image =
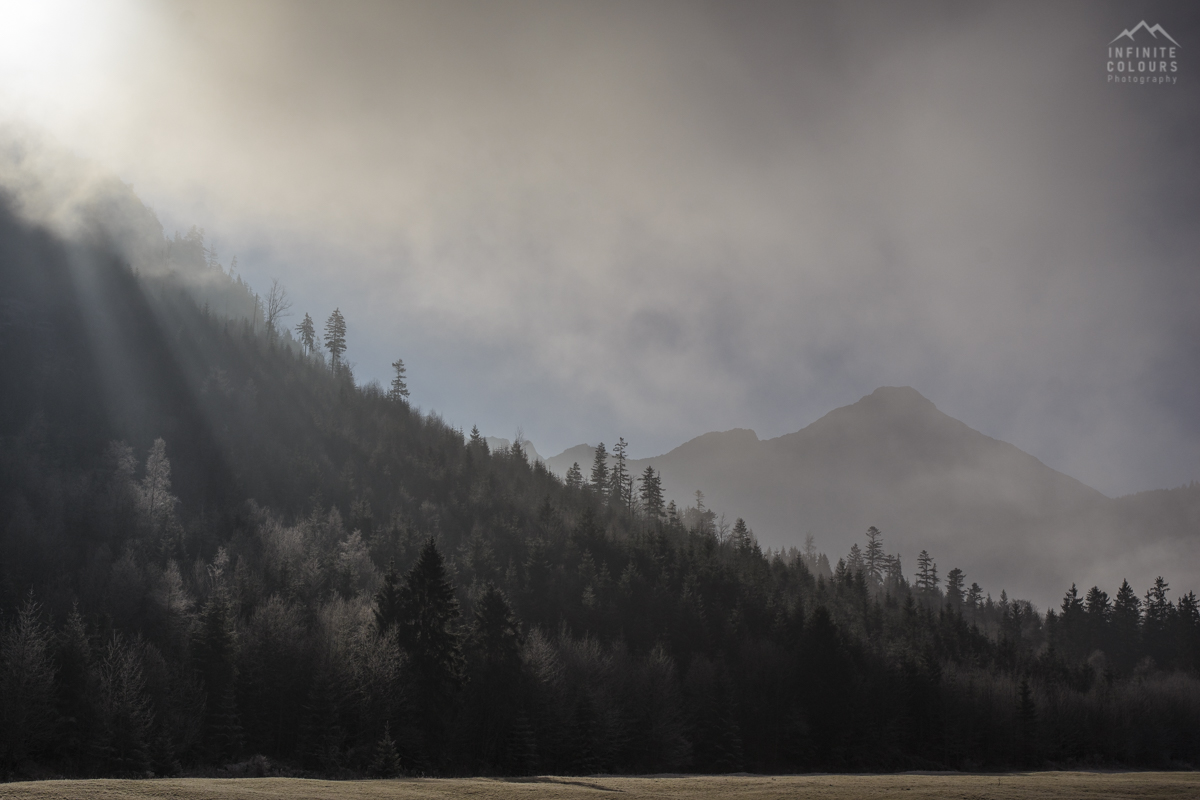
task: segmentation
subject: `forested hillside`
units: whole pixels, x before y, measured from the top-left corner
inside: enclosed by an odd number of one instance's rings
[[[970,580],[971,563],[944,572],[922,551],[914,582],[875,528],[846,555],[762,550],[742,520],[725,525],[705,507],[664,505],[659,475],[601,461],[561,481],[515,446],[492,452],[483,438],[411,407],[399,387],[357,386],[335,347],[326,361],[262,319],[245,284],[206,261],[208,281],[238,301],[217,312],[179,264],[136,274],[123,250],[103,235],[66,240],[0,207],[0,371],[0,773],[7,777],[289,772],[329,775],[709,772],[1033,767],[1047,763],[1176,766],[1200,764],[1200,621],[1194,594],[1170,596],[1167,585],[1075,592],[1049,615]]]

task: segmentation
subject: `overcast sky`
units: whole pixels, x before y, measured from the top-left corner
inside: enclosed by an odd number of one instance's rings
[[[1112,495],[1200,480],[1200,22],[1193,3],[624,3],[438,2],[426,3],[12,3],[0,7],[0,108],[130,181],[170,231],[204,226],[225,264],[236,253],[242,273],[261,291],[277,276],[318,323],[340,306],[358,379],[388,379],[389,361],[404,356],[415,403],[462,427],[512,439],[519,426],[545,456],[575,444],[627,438],[633,456],[656,455],[706,431],[748,426],[764,438],[793,431],[883,385],[912,385],[948,413]],[[1113,85],[1106,80],[1109,42],[1144,19],[1178,41],[1174,85]],[[1140,30],[1138,44],[1170,46]]]

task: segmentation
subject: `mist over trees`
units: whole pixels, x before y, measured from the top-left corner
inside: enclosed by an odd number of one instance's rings
[[[392,387],[357,386],[346,364],[346,319],[335,309],[320,338],[308,313],[291,340],[282,290],[264,304],[233,273],[196,258],[204,249],[201,231],[169,242],[171,258],[216,275],[244,316],[216,313],[203,292],[180,280],[137,274],[114,251],[92,244],[86,257],[0,206],[0,285],[7,345],[0,354],[0,681],[0,772],[3,776],[229,774],[393,775],[1026,768],[1050,765],[1195,766],[1200,759],[1200,623],[1195,595],[1167,585],[1070,588],[1059,608],[1045,612],[972,583],[970,563],[940,571],[934,553],[921,551],[911,580],[883,531],[872,527],[843,556],[823,554],[811,536],[803,549],[764,551],[744,519],[726,520],[698,492],[686,507],[665,499],[656,470],[629,475],[622,438],[609,456],[602,444],[588,476],[575,464],[564,481],[526,458],[521,441],[493,452],[476,428],[469,435],[409,404],[407,375],[399,358]]]

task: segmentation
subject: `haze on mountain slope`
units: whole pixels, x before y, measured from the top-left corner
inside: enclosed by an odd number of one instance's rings
[[[691,502],[696,490],[704,491],[706,505],[729,518],[744,517],[764,547],[802,547],[808,533],[835,563],[873,525],[882,530],[891,550],[900,552],[909,573],[920,550],[930,551],[943,573],[956,566],[994,592],[1002,588],[1047,607],[1074,581],[1115,589],[1125,577],[1142,590],[1160,573],[1181,585],[1192,585],[1200,574],[1196,543],[1200,528],[1200,487],[1194,486],[1111,499],[1011,445],[986,436],[945,414],[912,387],[882,387],[856,403],[836,409],[798,432],[763,441],[747,428],[704,434],[660,456],[630,461],[630,474],[639,475],[649,464],[661,473],[665,494],[682,505]],[[576,461],[586,471],[593,458],[593,447],[581,444],[547,460],[548,467],[561,476]]]
[[[800,547],[809,532],[834,564],[871,524],[883,530],[890,551],[902,554],[907,575],[913,572],[917,552],[929,550],[944,573],[955,565],[993,592],[1003,589],[1047,607],[1073,582],[1104,587],[1111,592],[1126,577],[1142,592],[1159,573],[1179,587],[1195,585],[1200,569],[1195,540],[1200,530],[1200,488],[1158,490],[1112,500],[1012,446],[991,438],[946,415],[912,388],[883,388],[850,406],[839,408],[800,431],[763,442],[745,428],[702,435],[661,456],[630,461],[630,473],[637,476],[648,464],[661,471],[665,495],[683,506],[701,489],[710,507],[732,519],[744,517],[764,547]],[[21,215],[66,235],[85,229],[119,251],[141,275],[185,282],[196,301],[232,318],[255,315],[249,288],[233,275],[206,264],[203,242],[187,236],[164,240],[161,224],[126,185],[27,136],[8,139],[0,170],[6,188],[20,199]],[[559,476],[576,460],[587,471],[594,449],[580,444],[546,461]],[[90,316],[98,340],[111,344],[113,320]],[[129,359],[117,347],[105,346],[106,357],[117,366]],[[132,375],[138,370],[126,364],[112,374]],[[538,459],[537,450],[526,440],[527,456]]]

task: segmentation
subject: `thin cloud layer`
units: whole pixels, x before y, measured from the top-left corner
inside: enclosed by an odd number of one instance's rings
[[[1111,494],[1200,478],[1196,233],[1196,88],[1200,67],[1183,58],[1175,87],[1106,85],[1104,51],[1112,36],[1137,22],[1118,4],[860,4],[816,9],[789,4],[438,4],[127,4],[110,6],[83,29],[66,15],[22,22],[52,42],[57,23],[82,55],[57,72],[41,66],[36,48],[3,62],[4,106],[132,182],[168,227],[203,224],[257,286],[279,276],[305,311],[320,319],[337,304],[346,315],[359,378],[384,377],[397,353],[409,364],[415,401],[457,423],[511,438],[519,424],[543,453],[624,435],[637,455],[652,455],[707,430],[752,426],[763,437],[786,433],[884,384],[913,385],[951,414]],[[1152,9],[1185,49],[1200,33],[1188,6]]]

